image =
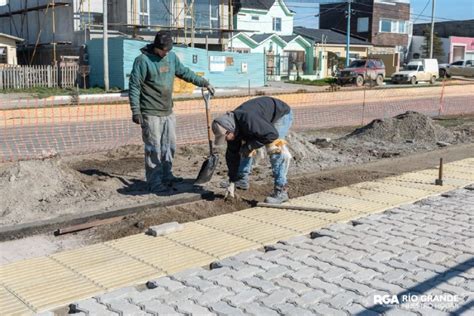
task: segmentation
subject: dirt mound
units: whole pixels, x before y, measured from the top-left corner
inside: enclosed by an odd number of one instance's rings
[[[380,120],[375,120],[363,127],[357,129],[345,138],[357,138],[366,141],[383,141],[399,143],[410,141],[421,143],[435,143],[439,141],[452,142],[455,138],[452,132],[437,124],[430,118],[425,115],[415,112],[410,111],[391,118]]]
[[[75,171],[61,164],[61,160],[57,158],[52,159],[31,161],[21,161],[4,170],[0,170],[0,223],[11,222],[16,223],[21,222],[28,217],[40,220],[44,219],[42,214],[51,211],[51,205],[56,205],[61,204],[70,199],[77,199],[86,196],[88,191],[82,182],[79,180]],[[35,214],[33,217],[31,213]]]

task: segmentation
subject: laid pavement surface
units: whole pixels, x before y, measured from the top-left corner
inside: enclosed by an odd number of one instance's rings
[[[428,198],[412,204],[399,207],[345,224],[335,224],[315,231],[309,236],[301,236],[269,246],[263,251],[248,251],[212,264],[211,269],[195,268],[149,282],[148,288],[128,287],[72,304],[69,311],[81,315],[145,315],[149,314],[168,315],[244,315],[421,315],[474,315],[474,187],[470,186],[438,196]]]

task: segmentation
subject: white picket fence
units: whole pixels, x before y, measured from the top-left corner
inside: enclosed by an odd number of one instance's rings
[[[45,65],[23,66],[17,65],[0,66],[0,89],[23,89],[39,87],[59,87],[66,88],[75,86],[78,75],[79,66],[74,64],[75,65],[58,66]]]

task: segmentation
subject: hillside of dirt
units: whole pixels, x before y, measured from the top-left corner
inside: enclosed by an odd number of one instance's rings
[[[142,146],[125,146],[111,151],[73,157],[57,157],[43,160],[25,161],[0,165],[0,225],[4,226],[8,225],[38,221],[67,215],[134,205],[162,198],[147,192],[144,180],[143,151]],[[345,129],[309,131],[299,133],[291,132],[288,138],[293,159],[290,169],[290,194],[294,195],[310,193],[315,184],[304,180],[292,182],[297,175],[303,175],[342,166],[358,165],[368,162],[393,157],[405,156],[418,152],[424,152],[452,145],[474,143],[474,116],[439,120],[433,120],[416,112],[408,112],[399,116],[381,121],[374,121],[358,129],[349,128]],[[207,145],[181,146],[177,151],[174,167],[175,174],[185,177],[187,182],[164,195],[172,195],[184,192],[194,192],[198,188],[193,188],[192,183],[207,155]],[[249,195],[232,206],[225,205],[228,212],[253,205],[271,190],[271,170],[267,159],[260,159],[256,164],[251,178],[253,195]],[[222,186],[226,179],[226,172],[223,150],[221,147],[219,167],[213,179],[205,188],[218,193],[223,191]],[[212,215],[212,210],[208,211],[200,209],[202,216]],[[339,179],[326,179],[337,183]]]

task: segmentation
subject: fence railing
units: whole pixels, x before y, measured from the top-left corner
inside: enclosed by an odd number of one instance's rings
[[[132,122],[130,105],[107,98],[90,97],[91,99],[75,105],[55,104],[55,99],[31,100],[25,103],[20,100],[15,101],[16,106],[3,107],[0,99],[0,162],[45,158],[58,154],[65,155],[88,153],[112,149],[125,145],[142,143],[140,127]],[[293,130],[319,129],[333,127],[364,125],[375,119],[384,119],[409,111],[416,111],[429,116],[474,114],[474,84],[451,86],[430,86],[415,88],[369,89],[314,93],[283,94],[276,96],[290,105],[294,112]],[[174,111],[177,121],[176,135],[178,145],[197,143],[203,143],[207,140],[206,117],[202,98],[191,100],[174,100]],[[214,117],[233,109],[251,98],[249,95],[231,98],[214,98],[211,103],[211,112]]]
[[[78,65],[53,65],[35,65],[31,66],[15,65],[0,66],[0,89],[24,89],[42,87],[50,88],[57,87],[67,88],[76,86],[79,67]]]

